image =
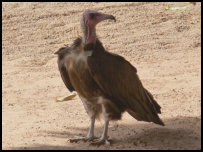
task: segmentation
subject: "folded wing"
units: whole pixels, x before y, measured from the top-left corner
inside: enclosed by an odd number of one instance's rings
[[[88,58],[88,63],[91,74],[94,79],[97,83],[100,88],[108,97],[116,99],[116,104],[121,105],[126,109],[131,116],[138,120],[153,122],[161,125],[165,125],[164,124],[159,117],[157,113],[161,113],[160,108],[161,108],[158,104],[154,99],[151,93],[144,88],[137,74],[137,70],[127,61],[122,57],[118,55],[110,53],[105,51],[101,43],[97,41],[96,47],[92,56]]]
[[[65,55],[67,55],[69,53],[70,49],[70,47],[62,47],[64,48],[60,48],[57,52],[54,53],[57,54],[58,54],[58,67],[63,81],[66,86],[69,90],[70,92],[75,91],[75,90],[72,85],[69,78],[68,72],[66,68],[65,64],[67,64],[66,60],[65,59]]]

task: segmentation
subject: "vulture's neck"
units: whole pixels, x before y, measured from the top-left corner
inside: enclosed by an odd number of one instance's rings
[[[95,44],[96,42],[96,31],[95,27],[87,27],[87,35],[85,41],[86,39],[85,44]]]
[[[83,21],[82,28],[83,35],[82,40],[82,41],[84,45],[93,44],[95,45],[96,43],[96,31],[95,26],[93,27],[85,25]]]

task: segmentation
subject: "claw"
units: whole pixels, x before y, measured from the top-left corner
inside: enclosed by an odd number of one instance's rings
[[[81,140],[86,142],[87,141],[92,141],[97,137],[91,136],[93,137],[81,136],[74,136],[77,138],[71,139],[68,141],[71,143],[81,141]]]
[[[102,139],[101,138],[94,140],[89,144],[94,146],[107,145],[111,145],[111,140],[106,139]]]

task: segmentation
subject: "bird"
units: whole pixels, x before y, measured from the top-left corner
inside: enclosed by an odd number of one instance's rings
[[[80,22],[82,31],[82,36],[74,40],[70,47],[68,46],[60,48],[56,53],[58,56],[58,66],[63,82],[70,92],[76,91],[81,100],[90,119],[90,127],[87,136],[78,136],[74,139],[70,139],[70,142],[76,142],[81,140],[85,141],[89,141],[91,145],[100,145],[104,144],[111,145],[108,134],[108,126],[110,121],[115,120],[120,120],[124,112],[128,112],[132,117],[139,121],[153,122],[164,127],[163,121],[158,116],[161,112],[161,108],[153,96],[143,85],[137,74],[137,69],[123,57],[117,54],[105,50],[102,43],[96,35],[96,25],[102,21],[107,20],[112,20],[116,22],[116,19],[113,15],[107,14],[93,10],[85,10],[82,15]],[[99,115],[103,115],[104,121],[104,127],[102,135],[98,138],[94,136],[94,128],[95,120],[101,116]]]

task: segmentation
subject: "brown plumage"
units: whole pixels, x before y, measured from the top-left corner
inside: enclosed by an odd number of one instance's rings
[[[100,144],[104,143],[109,144],[107,133],[108,129],[108,124],[110,120],[117,120],[121,119],[122,114],[125,110],[133,117],[138,120],[141,121],[153,122],[160,125],[164,125],[157,113],[161,113],[160,108],[161,108],[155,100],[150,92],[144,88],[137,74],[137,69],[133,66],[121,56],[106,51],[100,41],[96,37],[96,24],[105,19],[111,19],[115,20],[114,16],[105,14],[90,10],[86,10],[83,14],[81,22],[83,33],[83,37],[75,40],[71,47],[60,48],[56,53],[58,56],[58,64],[62,79],[69,91],[77,91],[91,120],[91,125],[87,136],[72,140],[70,141],[87,140],[93,140],[92,144]],[[98,139],[94,140],[94,126],[95,118],[99,116],[102,112],[104,116],[105,124],[102,136]]]
[[[137,70],[127,61],[122,57],[118,55],[111,53],[107,52],[103,47],[101,43],[97,40],[96,46],[93,53],[91,57],[88,58],[88,62],[89,68],[94,79],[105,94],[106,95],[114,98],[113,103],[120,106],[119,108],[127,110],[130,114],[138,120],[153,122],[158,124],[163,125],[163,122],[158,117],[157,113],[160,113],[160,107],[154,99],[152,95],[143,86],[137,74]]]

